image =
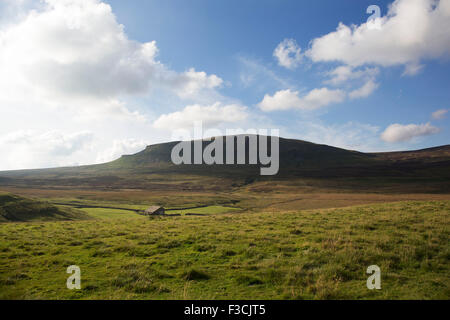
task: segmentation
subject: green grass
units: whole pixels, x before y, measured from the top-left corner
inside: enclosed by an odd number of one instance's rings
[[[151,219],[128,212],[116,212],[100,209],[84,209],[98,219],[82,221],[34,223],[0,223],[0,299],[277,299],[450,299],[450,247],[449,243],[450,201],[411,201],[390,204],[382,204],[333,209],[235,214],[212,214],[205,216],[186,216]],[[373,263],[381,267],[382,289],[374,291],[366,289],[366,268]],[[66,288],[66,268],[74,264],[80,266],[82,290],[71,291]]]
[[[169,214],[181,214],[183,215],[191,213],[193,214],[206,215],[220,214],[227,213],[233,213],[241,211],[241,209],[240,208],[232,207],[221,206],[213,205],[214,206],[210,206],[192,209],[178,210],[172,210],[166,212]]]
[[[139,215],[138,213],[126,210],[121,210],[105,208],[84,208],[80,210],[86,213],[95,218],[102,219],[134,219],[138,218],[143,219],[149,218]],[[207,207],[192,209],[167,211],[167,214],[179,214],[184,215],[189,214],[208,215],[238,212],[242,210],[238,208],[219,206],[209,206]]]
[[[139,218],[144,219],[144,217],[134,212],[126,210],[120,210],[101,208],[86,208],[82,209],[79,209],[87,213],[91,216],[98,219],[134,219]]]
[[[15,195],[6,193],[0,193],[0,222],[10,222],[39,221],[77,220],[84,219],[89,218],[89,216],[78,210],[70,208],[57,206],[51,204],[47,202],[30,199]]]

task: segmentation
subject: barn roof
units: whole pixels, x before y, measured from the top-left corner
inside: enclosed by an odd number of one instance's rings
[[[163,207],[159,206],[150,206],[147,210],[146,208],[146,212],[155,212],[159,210],[159,209],[163,209]]]

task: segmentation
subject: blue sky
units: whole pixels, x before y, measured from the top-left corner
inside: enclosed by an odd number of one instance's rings
[[[330,64],[312,66],[308,63],[293,71],[278,66],[273,56],[273,49],[285,38],[295,39],[302,48],[307,48],[311,40],[335,30],[340,21],[347,25],[365,23],[369,16],[366,12],[368,5],[377,4],[381,9],[382,16],[386,14],[391,1],[356,1],[352,0],[334,1],[275,1],[271,0],[229,1],[219,1],[197,0],[187,2],[182,0],[168,1],[144,1],[138,5],[129,2],[109,0],[120,22],[126,26],[127,35],[142,42],[156,40],[161,52],[161,61],[178,70],[183,70],[189,66],[216,74],[233,84],[222,91],[228,95],[238,98],[247,105],[253,106],[261,101],[261,91],[256,87],[246,87],[241,85],[239,77],[243,67],[238,58],[242,57],[254,60],[270,69],[280,77],[287,79],[294,88],[315,88],[323,80],[319,74],[327,69]],[[325,124],[342,124],[349,121],[367,123],[384,128],[393,123],[421,123],[430,121],[431,113],[441,108],[449,108],[450,98],[450,65],[448,59],[427,61],[426,66],[420,74],[413,77],[402,76],[403,70],[400,66],[381,71],[381,86],[370,98],[356,101],[348,101],[337,106],[328,108],[321,117]],[[410,143],[403,143],[392,146],[379,144],[380,149],[413,148],[421,148],[449,143],[448,118],[437,123],[443,129],[441,133]],[[295,112],[284,112],[272,115],[279,121],[292,122],[303,116]],[[276,84],[272,87],[264,88],[269,91],[283,88]]]
[[[7,159],[0,160],[0,169],[11,169],[93,163],[111,160],[125,153],[135,152],[151,143],[171,140],[174,129],[191,127],[194,120],[202,120],[207,128],[279,128],[282,136],[364,151],[382,151],[426,148],[449,143],[450,77],[450,38],[444,31],[450,28],[450,0],[416,0],[376,1],[333,0],[307,1],[284,0],[172,1],[71,0],[19,1],[5,0],[0,6],[0,65],[10,73],[0,81],[5,91],[0,96],[0,150],[9,152]],[[371,5],[378,5],[382,16],[374,21],[380,29],[370,30],[366,9]]]

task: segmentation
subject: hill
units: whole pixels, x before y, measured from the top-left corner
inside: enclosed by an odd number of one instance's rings
[[[89,216],[81,211],[70,208],[57,207],[46,202],[38,201],[21,197],[16,195],[0,193],[0,222],[14,222],[37,221],[48,221],[71,220],[89,219]]]
[[[325,184],[333,188],[374,190],[374,188],[387,187],[391,189],[392,185],[406,186],[409,192],[450,192],[450,145],[415,151],[379,153],[365,153],[297,140],[280,138],[280,170],[276,176],[260,176],[260,165],[174,165],[171,161],[171,151],[178,142],[163,143],[149,146],[144,150],[133,155],[125,155],[112,162],[96,165],[65,168],[0,172],[0,186],[41,187],[54,186],[72,188],[120,189],[203,190],[230,190],[259,182],[269,181],[288,182],[310,180],[312,184],[321,185]],[[245,154],[247,161],[249,156],[247,147]],[[203,141],[203,147],[211,143]],[[225,145],[223,154],[227,154]],[[235,146],[234,155],[237,151]]]

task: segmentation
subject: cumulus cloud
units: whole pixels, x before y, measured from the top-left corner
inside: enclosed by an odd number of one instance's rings
[[[300,63],[302,59],[301,49],[298,45],[294,39],[285,39],[275,48],[273,55],[277,60],[279,65],[289,69],[293,69],[297,67]]]
[[[141,42],[130,39],[112,11],[111,6],[100,0],[0,0],[0,155],[0,170],[61,166],[92,163],[111,160],[123,153],[133,152],[144,146],[144,141],[128,139],[137,136],[153,141],[162,140],[147,121],[154,113],[170,104],[182,105],[198,103],[205,101],[220,101],[217,89],[223,85],[223,80],[218,76],[190,68],[182,70],[173,70],[159,61],[159,50],[155,41]],[[15,132],[19,128],[30,128],[30,132]],[[91,135],[81,133],[88,129]]]
[[[204,72],[196,72],[194,68],[192,68],[187,71],[183,73],[173,75],[172,78],[169,78],[169,83],[175,88],[175,92],[182,98],[190,98],[194,97],[200,91],[204,89],[214,89],[220,87],[223,83],[222,79],[215,75],[208,75]]]
[[[183,110],[167,114],[161,115],[153,124],[156,129],[168,129],[191,128],[196,121],[201,121],[204,126],[213,126],[222,123],[232,123],[245,120],[248,116],[246,107],[235,104],[223,105],[220,103],[216,103],[208,106],[198,105],[191,105],[184,108]]]
[[[352,80],[367,79],[373,79],[377,76],[379,72],[379,68],[364,68],[356,69],[352,67],[347,65],[343,65],[335,68],[325,74],[330,78],[323,83],[330,84],[336,86],[341,85],[347,82]]]
[[[93,133],[84,131],[66,134],[59,131],[37,132],[31,130],[21,131],[16,131],[0,137],[0,152],[2,155],[2,169],[17,169],[47,167],[58,166],[78,163],[73,161],[72,157],[81,152],[85,153],[89,153],[90,147],[93,140]]]
[[[46,7],[40,11],[33,11],[22,21],[8,28],[1,33],[0,42],[0,64],[14,80],[13,85],[24,84],[28,85],[43,95],[48,95],[55,92],[61,95],[72,95],[109,97],[124,93],[138,93],[147,90],[149,75],[155,72],[157,48],[155,42],[141,43],[130,41],[123,32],[123,26],[118,24],[111,10],[110,6],[95,0],[71,1],[67,0],[61,1],[46,0]]]
[[[443,57],[450,53],[450,37],[447,36],[450,29],[450,1],[446,0],[437,1],[433,0],[396,0],[389,8],[387,15],[379,19],[379,29],[369,27],[367,23],[349,26],[340,23],[335,31],[313,40],[311,47],[305,54],[314,61],[318,62],[337,61],[353,67],[371,64],[385,66],[406,65],[406,74],[415,74],[421,69],[420,60]]]
[[[377,28],[373,28],[373,22],[369,22],[350,26],[340,23],[336,30],[325,35],[312,40],[310,47],[303,55],[311,59],[314,63],[325,62],[340,63],[337,67],[325,73],[326,77],[325,84],[337,87],[345,87],[349,99],[367,98],[380,86],[376,79],[379,73],[379,66],[385,67],[400,66],[404,67],[403,75],[411,76],[419,73],[424,67],[423,61],[429,59],[444,58],[450,54],[450,39],[447,34],[450,29],[450,0],[395,0],[389,7],[387,15],[376,19]],[[266,109],[290,109],[289,105],[299,105],[299,100],[290,92],[281,92],[278,96],[279,100],[289,101],[277,107],[273,97],[267,96],[266,103],[262,106]],[[285,40],[279,46],[279,56],[283,57],[283,48],[289,48],[296,53],[298,58],[302,57],[299,51],[295,51],[296,43]],[[359,88],[355,88],[359,83],[363,83]]]
[[[448,113],[448,109],[442,109],[438,110],[432,113],[432,118],[435,120],[441,120],[445,118],[447,113]]]
[[[152,88],[167,90],[181,97],[192,97],[204,90],[211,90],[220,86],[223,82],[219,77],[190,69],[185,72],[178,73],[169,69],[157,60],[158,49],[155,41],[143,43],[130,40],[124,31],[124,27],[118,23],[109,5],[99,0],[45,0],[42,8],[31,11],[22,19],[16,23],[3,27],[0,31],[0,84],[2,88],[0,99],[11,101],[20,100],[24,92],[43,103],[67,107],[71,106],[82,111],[98,107],[104,111],[128,112],[120,99],[124,96],[148,94]]]
[[[363,86],[357,89],[350,92],[349,94],[349,98],[352,99],[365,98],[369,96],[377,89],[379,85],[375,82],[372,80],[368,80]]]
[[[318,89],[314,89],[305,95],[300,97],[298,91],[293,91],[289,89],[276,92],[273,96],[266,95],[259,104],[260,109],[266,112],[281,110],[297,109],[300,110],[315,110],[333,103],[338,103],[344,101],[346,94],[341,90],[331,90],[327,88],[322,88]]]
[[[431,125],[429,122],[425,124],[410,124],[406,125],[398,124],[393,124],[386,128],[386,129],[381,135],[382,140],[390,143],[410,141],[411,140],[418,137],[431,135],[439,133],[440,129]]]

